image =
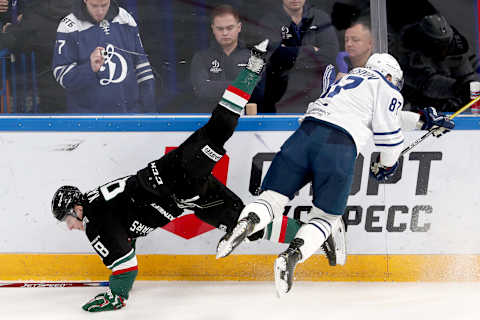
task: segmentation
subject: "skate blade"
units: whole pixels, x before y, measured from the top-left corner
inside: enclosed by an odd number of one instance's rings
[[[283,274],[286,270],[286,261],[284,257],[278,257],[275,261],[274,267],[275,281],[275,285],[276,289],[277,297],[280,298],[285,295],[288,291],[288,282],[286,281],[282,278],[282,272]]]
[[[239,223],[234,229],[229,237],[225,239],[221,240],[217,247],[217,253],[216,257],[217,259],[225,257],[231,253],[242,241],[238,241],[239,237],[245,232],[247,225],[244,223]]]
[[[219,259],[225,257],[231,253],[233,249],[232,245],[226,240],[221,240],[217,248],[216,259]]]

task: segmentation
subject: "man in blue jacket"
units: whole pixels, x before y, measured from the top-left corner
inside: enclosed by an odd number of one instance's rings
[[[133,17],[125,10],[112,1],[108,0],[78,0],[72,13],[63,19],[58,28],[53,60],[53,74],[57,82],[67,90],[67,113],[124,113],[155,112],[154,91],[154,76],[148,58],[143,49],[137,25]]]

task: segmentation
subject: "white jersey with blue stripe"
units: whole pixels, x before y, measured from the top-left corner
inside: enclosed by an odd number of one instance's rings
[[[404,140],[402,128],[413,129],[419,118],[418,114],[401,111],[403,106],[403,97],[397,88],[378,72],[364,68],[355,68],[342,78],[336,82],[319,99],[309,104],[305,117],[314,117],[334,124],[345,129],[352,137],[359,153],[372,136],[376,146],[381,152],[382,165],[393,165],[397,159],[402,149]]]

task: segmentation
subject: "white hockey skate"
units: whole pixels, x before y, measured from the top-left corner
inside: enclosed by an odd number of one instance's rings
[[[329,266],[344,265],[346,261],[346,246],[345,227],[344,223],[341,218],[336,226],[332,231],[332,233],[322,245],[321,247],[325,254],[329,262]]]

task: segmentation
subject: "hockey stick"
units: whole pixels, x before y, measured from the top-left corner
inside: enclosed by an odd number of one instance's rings
[[[419,138],[415,140],[400,153],[400,157],[412,149],[417,145],[427,138],[428,136],[432,135],[434,131],[438,129],[438,127],[429,130],[429,131]],[[461,108],[449,117],[449,119],[452,119],[469,108],[475,103],[480,100],[480,97],[477,97]]]
[[[72,287],[102,287],[109,286],[109,282],[108,281],[104,282],[22,282],[10,283],[0,282],[0,288],[34,288],[53,287],[57,288]]]

